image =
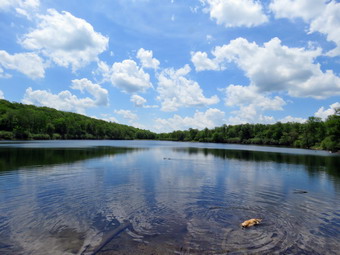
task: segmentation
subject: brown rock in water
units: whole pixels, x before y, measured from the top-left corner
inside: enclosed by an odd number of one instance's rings
[[[252,219],[251,219],[244,221],[241,225],[243,228],[248,227],[249,227],[259,224],[262,220],[263,219],[258,219],[254,218]]]

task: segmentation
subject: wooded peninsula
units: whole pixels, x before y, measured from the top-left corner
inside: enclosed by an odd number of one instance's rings
[[[336,109],[335,114],[330,116],[324,121],[316,117],[311,117],[304,123],[298,123],[292,122],[284,123],[278,122],[274,124],[253,124],[225,125],[211,129],[206,128],[202,130],[192,129],[158,134],[150,131],[129,126],[97,119],[74,113],[61,111],[46,107],[40,107],[18,103],[14,103],[4,100],[0,100],[0,140],[24,140],[91,139],[130,140],[135,139],[139,139],[206,142],[248,144],[261,145],[271,145],[312,149],[320,149],[332,151],[340,151],[340,109]]]

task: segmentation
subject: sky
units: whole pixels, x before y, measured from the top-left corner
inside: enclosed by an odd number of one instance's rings
[[[305,122],[311,115],[325,119],[340,105],[340,1],[332,0],[182,0],[86,0],[82,1],[68,0],[0,0],[0,97],[9,101],[50,107],[149,130],[160,133],[177,130],[213,128],[217,126],[248,123]]]

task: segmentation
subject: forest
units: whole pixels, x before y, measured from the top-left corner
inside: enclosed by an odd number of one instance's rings
[[[162,140],[181,141],[213,142],[218,143],[252,144],[255,145],[270,145],[290,147],[312,149],[319,149],[328,150],[334,152],[340,150],[340,110],[337,110],[336,114],[329,116],[327,120],[323,122],[320,118],[314,117],[309,117],[305,123],[296,123],[292,122],[284,123],[278,122],[274,124],[251,124],[229,125],[225,125],[211,129],[204,128],[203,130],[191,129],[184,131],[176,131],[169,133],[164,133],[158,134],[158,139]]]
[[[0,100],[0,140],[28,140],[32,139],[37,140],[60,139],[109,139],[113,140],[142,139],[155,139],[156,137],[154,133],[147,130],[140,129],[125,125],[105,121],[74,113],[61,111],[46,107],[40,107],[18,103],[14,103],[4,100]]]
[[[33,139],[37,140],[58,139],[118,139],[127,140],[134,139],[155,139],[159,140],[204,142],[267,145],[314,149],[319,149],[328,150],[333,152],[340,151],[340,109],[336,109],[335,114],[330,116],[324,121],[316,117],[311,117],[304,123],[293,123],[295,122],[268,124],[253,124],[225,125],[211,129],[206,128],[202,130],[194,129],[173,131],[169,133],[163,133],[157,134],[148,130],[144,130],[129,126],[97,119],[74,113],[60,111],[46,107],[40,107],[18,103],[14,103],[4,100],[0,100],[0,140],[28,140]]]

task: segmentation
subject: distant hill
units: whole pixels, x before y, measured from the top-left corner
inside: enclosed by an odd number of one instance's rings
[[[0,140],[11,140],[16,139],[20,140],[37,139],[124,139],[154,139],[157,135],[149,130],[144,130],[129,126],[88,117],[83,115],[69,112],[60,111],[46,107],[39,107],[32,105],[27,105],[19,103],[14,103],[4,100],[0,100]]]

